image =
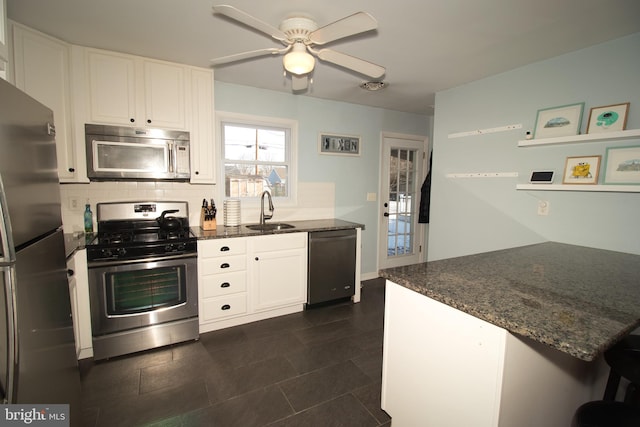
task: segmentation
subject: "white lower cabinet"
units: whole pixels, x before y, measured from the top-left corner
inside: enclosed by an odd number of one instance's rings
[[[67,260],[67,268],[69,284],[74,331],[76,346],[76,353],[79,360],[93,356],[92,343],[92,336],[90,310],[87,263],[86,256],[86,250],[77,250],[73,256]]]
[[[203,240],[198,241],[199,320],[201,325],[207,325],[213,322],[246,314],[247,308],[247,286],[246,257],[247,241],[246,237],[229,239]]]
[[[261,236],[250,239],[252,258],[248,261],[251,263],[252,307],[255,311],[262,311],[306,302],[307,280],[307,233],[294,233],[290,234]]]
[[[200,333],[242,324],[303,310],[306,297],[307,232],[275,235],[206,240],[198,241],[199,310]]]
[[[392,417],[394,426],[455,426],[493,427],[532,426],[560,427],[569,426],[574,412],[582,403],[595,398],[594,390],[602,390],[602,383],[594,388],[599,363],[588,363],[538,342],[510,333],[504,329],[395,283],[387,280],[385,295],[384,335],[381,398],[381,408]]]

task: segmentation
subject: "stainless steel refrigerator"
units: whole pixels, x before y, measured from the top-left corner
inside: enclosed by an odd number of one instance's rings
[[[0,78],[0,333],[0,391],[3,403],[32,404],[70,404],[72,425],[80,425],[80,379],[75,346],[62,226],[53,118],[53,112]]]

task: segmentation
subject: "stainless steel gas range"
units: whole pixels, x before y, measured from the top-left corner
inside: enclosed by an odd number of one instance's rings
[[[89,287],[94,359],[98,360],[198,338],[197,251],[197,240],[189,229],[188,204],[184,202],[144,201],[135,202],[99,203],[97,207],[97,236],[91,244],[87,245],[87,256],[89,275]]]

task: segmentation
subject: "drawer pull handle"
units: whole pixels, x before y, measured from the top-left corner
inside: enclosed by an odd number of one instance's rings
[[[229,282],[225,282],[220,285],[221,287],[222,288],[226,288],[230,287],[230,283]]]
[[[226,304],[222,306],[221,309],[224,310],[228,310],[232,307],[228,304]]]
[[[230,266],[230,264],[228,263],[224,263],[222,264],[221,264],[220,268],[229,268]]]
[[[230,250],[231,249],[227,246],[224,246],[220,248],[220,251],[225,252]]]

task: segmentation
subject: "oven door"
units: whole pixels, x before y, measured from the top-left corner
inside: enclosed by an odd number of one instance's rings
[[[93,335],[97,336],[197,317],[198,313],[197,278],[197,255],[189,255],[136,261],[97,262],[89,264],[89,287],[92,329]]]

